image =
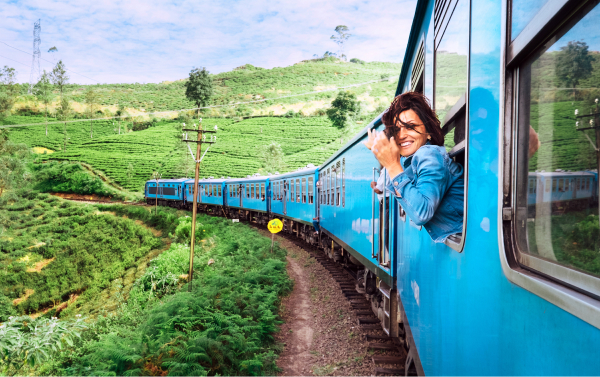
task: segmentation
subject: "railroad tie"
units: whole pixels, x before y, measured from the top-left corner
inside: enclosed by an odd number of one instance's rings
[[[395,364],[404,365],[406,358],[398,355],[399,356],[390,356],[388,355],[384,356],[378,355],[372,355],[372,360],[374,364],[390,364],[394,365]]]
[[[404,368],[388,368],[376,367],[375,370],[375,376],[386,375],[402,376],[406,374],[405,373]]]
[[[366,341],[377,340],[393,340],[393,338],[392,338],[387,335],[376,335],[366,334],[365,337]]]
[[[398,348],[398,346],[394,344],[386,343],[369,343],[368,348],[374,350],[397,350]]]
[[[368,324],[373,324],[380,323],[380,321],[378,318],[372,317],[359,317],[358,319],[357,317],[357,322],[359,325]]]

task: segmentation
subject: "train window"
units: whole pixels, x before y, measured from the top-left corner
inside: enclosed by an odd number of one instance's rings
[[[313,177],[309,177],[308,180],[308,202],[309,204],[313,204],[314,202],[314,179]]]
[[[336,205],[340,207],[341,201],[341,163],[339,160],[336,165]]]
[[[570,170],[569,174],[588,175],[590,170],[598,169],[598,159],[595,149],[587,139],[595,139],[597,116],[587,114],[599,111],[595,102],[600,72],[600,30],[597,26],[600,15],[600,5],[596,2],[589,2],[531,55],[521,62],[514,76],[518,86],[517,96],[518,110],[517,114],[516,161],[515,220],[513,225],[516,236],[516,258],[520,264],[532,270],[537,270],[549,277],[595,295],[600,295],[600,248],[598,207],[597,198],[590,192],[573,193],[569,178],[565,177],[565,171]],[[530,174],[541,174],[552,177],[552,191],[564,194],[544,196],[527,196],[526,179]]]
[[[249,198],[250,198],[250,193],[249,184],[246,184],[245,189],[246,193],[246,197]]]
[[[468,79],[468,64],[470,4],[469,0],[450,0],[448,1],[436,1],[435,8],[435,68],[434,91],[434,107],[438,116],[442,120],[442,131],[445,136],[445,146],[452,158],[455,153],[458,161],[464,165],[464,154],[456,153],[464,150],[464,144],[459,144],[465,140],[466,130],[466,95]]]
[[[534,17],[539,11],[549,0],[511,0],[512,9],[511,13],[512,17],[511,28],[511,39],[513,40],[522,32],[525,27]]]
[[[294,191],[295,189],[295,185],[294,180],[290,180],[291,183],[289,189],[290,187],[290,200],[291,202],[295,202],[295,195]]]
[[[221,197],[222,195],[222,186],[220,185],[216,186],[218,187],[218,196]]]
[[[265,183],[261,183],[261,199],[264,200],[265,198]]]
[[[307,195],[306,182],[306,178],[302,178],[301,187],[302,203],[306,203],[307,201]]]
[[[345,157],[342,161],[342,206],[345,207]]]
[[[328,168],[326,172],[325,179],[326,192],[325,193],[326,195],[325,204],[329,205],[330,203],[330,169]]]
[[[301,201],[301,190],[300,179],[296,179],[295,181],[296,187],[296,202],[300,203]]]

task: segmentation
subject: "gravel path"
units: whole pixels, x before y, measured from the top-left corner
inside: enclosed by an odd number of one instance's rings
[[[275,241],[288,250],[288,273],[295,283],[293,292],[282,301],[282,315],[284,322],[276,339],[285,345],[277,364],[282,369],[281,376],[343,375],[374,375],[374,365],[370,357],[372,353],[367,350],[366,334],[357,324],[357,318],[351,309],[349,301],[345,298],[336,282],[330,276],[326,269],[322,266],[306,251],[292,242],[277,235]],[[265,230],[260,230],[266,237],[271,235]]]

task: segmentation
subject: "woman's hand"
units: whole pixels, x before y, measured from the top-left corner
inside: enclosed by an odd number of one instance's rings
[[[377,134],[377,132],[378,131],[369,129],[368,132],[368,139],[364,142],[362,143],[370,150],[372,150],[372,147],[375,141]]]
[[[383,132],[373,131],[373,134],[369,133],[369,140],[364,144],[367,145],[367,142],[371,142],[371,138],[374,133],[375,135],[371,144],[371,150],[377,159],[388,172],[391,179],[395,178],[399,174],[403,172],[403,169],[400,163],[400,158],[401,156],[399,148],[393,137],[389,141]]]

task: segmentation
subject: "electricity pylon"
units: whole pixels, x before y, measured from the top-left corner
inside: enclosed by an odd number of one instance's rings
[[[31,70],[29,86],[29,94],[32,94],[34,85],[36,84],[39,79],[41,75],[40,63],[40,59],[41,55],[39,45],[40,47],[41,39],[40,35],[41,33],[41,19],[38,19],[38,21],[34,23],[33,40],[33,49]]]

